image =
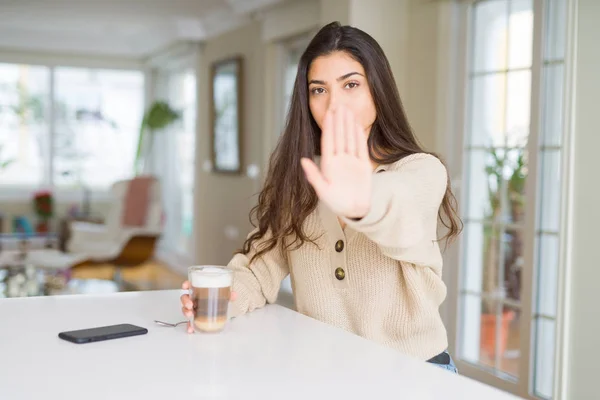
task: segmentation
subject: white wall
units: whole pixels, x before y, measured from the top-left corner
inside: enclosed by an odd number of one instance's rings
[[[573,170],[573,194],[571,207],[573,211],[571,222],[572,233],[571,244],[571,277],[568,289],[570,295],[568,325],[567,371],[567,387],[562,400],[595,400],[600,398],[600,387],[598,383],[598,373],[600,366],[600,304],[598,297],[600,282],[600,265],[598,254],[598,228],[600,224],[600,208],[597,203],[600,198],[598,153],[600,149],[600,126],[598,119],[600,84],[600,52],[598,44],[600,40],[600,0],[578,0],[579,8],[577,12],[576,81],[575,101],[574,150],[572,154]]]
[[[312,30],[318,25],[320,12],[320,2],[317,0],[303,0],[305,1],[288,3],[270,10],[265,13],[262,20],[262,39],[266,42],[272,42],[294,36]]]
[[[258,21],[220,36],[205,43],[200,55],[198,105],[198,131],[196,159],[196,167],[194,223],[196,245],[195,252],[195,263],[226,265],[234,253],[242,244],[251,227],[248,220],[248,214],[256,199],[254,195],[259,191],[259,182],[243,173],[239,175],[224,175],[205,170],[203,165],[211,159],[209,100],[210,96],[209,85],[212,63],[236,55],[243,55],[242,90],[242,104],[241,111],[243,120],[241,149],[242,153],[242,172],[251,164],[260,165],[263,159],[263,149],[262,142],[264,125],[263,116],[265,68],[265,47],[261,39],[262,30]],[[227,234],[226,230],[230,232],[236,232],[237,236]]]
[[[320,0],[320,21],[322,25],[335,21],[339,21],[342,25],[351,24],[351,16],[352,0]]]

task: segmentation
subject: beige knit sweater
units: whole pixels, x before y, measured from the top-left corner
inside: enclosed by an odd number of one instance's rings
[[[404,353],[425,360],[443,352],[447,346],[447,335],[439,313],[439,307],[446,295],[446,288],[441,278],[442,259],[437,239],[437,226],[438,211],[446,189],[447,175],[443,164],[435,157],[422,153],[409,156],[391,165],[377,167],[374,173],[371,210],[361,221],[342,219],[347,225],[342,229],[336,216],[323,203],[305,220],[305,232],[315,238],[317,246],[308,242],[298,249],[282,254],[279,245],[249,266],[251,255],[236,254],[229,264],[234,271],[234,290],[238,292],[238,299],[231,304],[231,312],[234,317],[276,301],[282,280],[290,273],[296,308],[298,312],[399,350]]]

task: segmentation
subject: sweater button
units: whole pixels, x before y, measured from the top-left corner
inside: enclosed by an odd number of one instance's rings
[[[339,280],[341,281],[342,280],[345,278],[345,272],[341,267],[337,267],[335,271],[335,277]]]
[[[344,247],[344,242],[342,240],[338,240],[335,245],[335,249],[338,253],[343,251]]]

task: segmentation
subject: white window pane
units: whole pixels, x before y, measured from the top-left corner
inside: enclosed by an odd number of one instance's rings
[[[468,164],[466,167],[468,172],[467,191],[467,206],[465,210],[465,216],[470,219],[481,220],[489,219],[492,215],[492,206],[489,192],[490,188],[490,180],[487,169],[491,162],[490,153],[486,150],[473,150],[468,153]]]
[[[162,71],[158,74],[155,83],[155,95],[166,102],[174,109],[181,114],[181,118],[156,135],[154,151],[155,173],[161,178],[165,213],[168,217],[165,222],[161,245],[172,251],[185,255],[192,255],[194,185],[196,124],[197,106],[196,98],[197,88],[195,70],[191,70]]]
[[[522,288],[522,279],[524,264],[524,245],[525,233],[522,228],[507,228],[504,237],[503,235],[504,243],[503,249],[505,254],[504,259],[504,293],[507,298],[516,301],[520,301]]]
[[[543,91],[544,95],[540,98],[543,104],[542,127],[542,145],[547,146],[561,146],[562,142],[563,126],[563,96],[564,68],[563,64],[547,65],[543,70],[544,78],[544,86]]]
[[[544,60],[550,60],[565,59],[566,28],[567,12],[567,0],[546,0],[546,24]]]
[[[503,146],[505,143],[505,119],[506,85],[507,83],[506,74],[502,73],[473,77],[471,81],[472,93],[470,119],[470,138],[468,142],[470,146]]]
[[[506,124],[506,144],[501,144],[511,147],[525,147],[529,133],[530,117],[531,78],[531,71],[508,72],[507,87],[507,101]]]
[[[488,296],[492,296],[494,300],[484,299],[483,308],[483,313],[495,313],[496,301],[505,298],[504,280],[500,281],[500,264],[502,260],[501,255],[505,243],[501,242],[504,236],[500,227],[485,226],[484,231],[484,235],[482,252],[483,254],[482,277],[482,292]]]
[[[487,245],[486,240],[485,230],[490,230],[490,227],[478,222],[466,222],[463,237],[463,282],[463,288],[468,291],[478,293],[482,292],[482,287],[483,267],[485,259],[484,248]]]
[[[178,157],[177,155],[181,195],[181,219],[179,233],[179,249],[186,254],[191,254],[192,250],[193,224],[193,204],[194,196],[193,189],[194,185],[195,167],[196,110],[197,106],[196,97],[196,77],[194,71],[190,71],[179,75],[181,83],[184,103],[182,106],[183,115],[181,131],[178,137]]]
[[[460,345],[460,358],[473,363],[478,363],[480,354],[481,311],[482,305],[480,296],[467,295],[463,295],[461,299],[462,307],[461,319],[462,321],[462,329],[459,330],[462,334]]]
[[[517,147],[508,149],[504,151],[496,150],[497,155],[503,155],[502,159],[504,184],[506,189],[505,207],[506,209],[504,219],[510,223],[522,226],[524,222],[524,216],[526,201],[525,191],[528,169],[528,154],[526,148],[522,147]]]
[[[287,61],[285,66],[284,77],[284,96],[285,106],[283,111],[284,115],[282,120],[285,121],[290,106],[293,89],[297,73],[298,66],[301,57],[305,47],[292,47],[287,49],[287,53],[286,57]]]
[[[466,217],[473,220],[493,220],[516,224],[523,224],[524,218],[525,196],[524,191],[527,172],[527,155],[524,148],[492,148],[494,149],[472,150],[467,153],[467,162],[466,168],[468,172],[467,179],[467,204],[463,210]]]
[[[547,150],[540,152],[541,192],[538,209],[541,209],[540,228],[542,231],[559,232],[560,218],[561,175],[561,163],[560,150]]]
[[[521,311],[504,306],[496,301],[490,308],[489,301],[473,295],[462,295],[462,336],[460,344],[460,358],[466,361],[517,376],[519,371],[518,367],[520,355],[519,349],[520,341],[519,317]]]
[[[484,293],[501,299],[508,298],[515,301],[520,300],[521,283],[523,264],[523,229],[508,229],[503,233],[500,227],[493,227],[492,225],[475,222],[466,222],[465,227],[463,246],[463,276],[462,289],[471,293]],[[500,280],[500,267],[502,261],[504,266],[502,279]],[[503,250],[505,257],[500,257]]]
[[[521,311],[510,307],[504,307],[501,316],[501,321],[497,322],[499,326],[498,344],[500,349],[498,363],[499,370],[515,377],[519,377],[519,365],[521,356],[520,347],[520,333]]]
[[[47,121],[49,102],[49,92],[50,72],[48,68],[37,66],[6,64],[0,64],[0,163],[5,167],[0,169],[0,184],[24,186],[38,186],[43,183],[49,148],[49,133]]]
[[[533,25],[533,7],[532,0],[511,0],[510,5],[509,34],[509,69],[530,67],[532,62]]]
[[[555,321],[539,318],[538,317],[536,325],[536,331],[534,373],[534,389],[535,395],[548,399],[552,398],[554,378],[555,342],[555,333],[556,325]]]
[[[538,243],[538,264],[537,268],[538,280],[538,286],[537,313],[547,316],[556,317],[558,277],[559,237],[556,235],[547,235],[541,234]]]
[[[54,145],[54,184],[59,187],[83,185],[94,188],[105,189],[118,180],[130,177],[133,173],[133,164],[143,111],[144,81],[142,71],[118,71],[60,67],[55,70],[55,107],[56,129]]]
[[[474,5],[474,28],[471,35],[474,39],[474,65],[473,72],[504,70],[507,66],[507,53],[508,49],[507,42],[508,0],[500,0],[496,1],[479,2]]]

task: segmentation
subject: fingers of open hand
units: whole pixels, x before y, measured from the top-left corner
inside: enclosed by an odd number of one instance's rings
[[[305,158],[301,159],[301,164],[305,172],[308,182],[312,185],[316,192],[320,198],[327,189],[327,183],[321,172],[317,166],[312,160]]]
[[[346,136],[345,125],[346,112],[345,107],[339,105],[334,111],[334,132],[335,138],[335,154],[338,155],[344,154],[346,151],[346,144],[347,140]]]
[[[328,110],[325,117],[321,137],[321,156],[323,161],[326,162],[335,152],[335,137],[333,129],[334,124],[333,119],[334,115],[332,110]]]
[[[357,125],[354,114],[350,110],[346,109],[344,111],[344,129],[346,141],[346,153],[353,156],[357,156],[357,148],[356,133],[355,135]]]
[[[352,111],[343,105],[339,105],[334,109],[329,109],[326,114],[323,125],[321,140],[321,156],[325,166],[328,160],[333,156],[346,154],[362,158],[368,154],[366,147],[366,136],[363,129],[358,123],[356,117]]]
[[[368,146],[368,136],[363,128],[359,124],[355,124],[353,132],[355,137],[356,143],[356,153],[357,157],[364,161],[370,161]]]

